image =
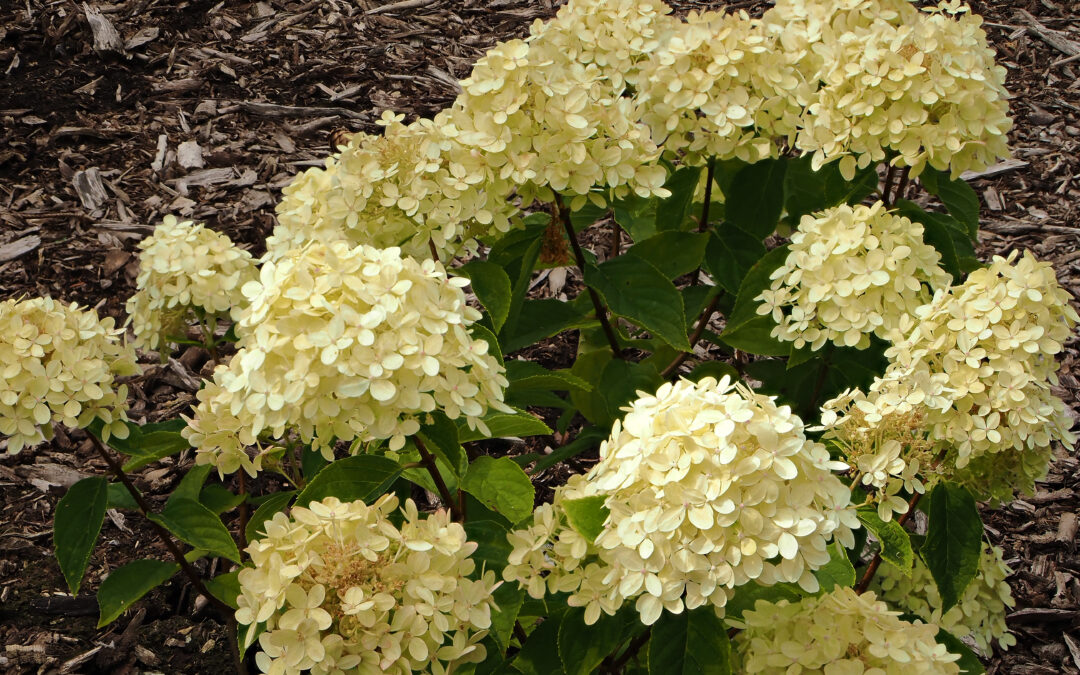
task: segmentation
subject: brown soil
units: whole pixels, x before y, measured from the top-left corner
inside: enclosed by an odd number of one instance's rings
[[[99,6],[128,45],[123,53],[98,53],[81,3],[27,0],[0,3],[0,298],[47,294],[87,304],[123,321],[123,302],[133,289],[136,245],[166,213],[176,213],[225,232],[257,253],[273,225],[273,207],[281,189],[299,170],[322,163],[332,131],[378,130],[373,123],[385,109],[427,116],[453,100],[455,79],[466,76],[472,62],[496,41],[523,35],[531,21],[552,15],[556,0],[435,0],[415,9],[379,11],[385,0],[280,0],[221,2],[210,0],[134,0]],[[59,434],[54,442],[0,461],[0,671],[16,673],[222,673],[230,670],[225,630],[176,578],[109,627],[98,632],[93,592],[109,570],[137,557],[165,557],[151,532],[135,517],[107,519],[79,598],[71,598],[51,554],[51,514],[60,495],[78,478],[106,473],[81,433]],[[1080,61],[1056,63],[1080,47],[1080,18],[1067,0],[975,1],[1008,74],[1017,125],[1011,142],[1021,166],[972,183],[984,199],[983,256],[1027,247],[1055,265],[1062,283],[1080,297],[1080,240],[1076,205],[1080,190]],[[990,661],[990,672],[1035,675],[1080,672],[1080,559],[1076,547],[1080,462],[1065,448],[1036,495],[984,514],[991,540],[1005,548],[1018,605],[1009,620],[1020,644]],[[156,368],[136,385],[132,414],[137,420],[173,417],[190,406],[193,390],[169,368]],[[192,460],[183,455],[140,471],[138,483],[153,500],[162,500]],[[1066,345],[1058,394],[1075,410],[1080,398],[1080,343],[1074,338]],[[202,148],[204,167],[185,169],[175,160],[178,145],[193,140]],[[540,494],[566,479],[564,470],[543,474]],[[565,359],[571,343],[546,345],[549,360]],[[723,2],[683,2],[678,10],[725,6]],[[726,5],[760,10],[765,2],[733,2]],[[75,190],[99,179],[102,191]]]

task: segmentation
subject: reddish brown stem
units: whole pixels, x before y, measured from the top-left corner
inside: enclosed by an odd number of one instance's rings
[[[703,312],[699,319],[694,331],[689,340],[692,349],[700,339],[717,308],[721,292],[719,290]],[[693,353],[692,352],[682,352],[661,372],[661,377],[666,379],[672,375],[686,360]]]
[[[435,458],[427,449],[419,437],[413,437],[414,442],[421,456],[423,464],[432,478],[443,502],[449,509],[454,520],[458,522],[464,522],[464,515],[461,509],[461,504],[453,496],[438,469]]]
[[[882,561],[880,550],[874,556],[870,562],[863,576],[855,587],[855,591],[860,594],[866,592],[876,573]],[[917,492],[911,497],[908,503],[908,510],[897,518],[897,524],[903,526],[910,517],[922,495]]]

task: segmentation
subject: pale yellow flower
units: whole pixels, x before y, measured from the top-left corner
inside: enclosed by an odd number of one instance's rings
[[[116,377],[137,373],[134,348],[123,340],[123,330],[116,329],[111,316],[100,320],[95,310],[81,308],[75,302],[67,306],[46,296],[18,301],[10,299],[0,303],[0,435],[7,436],[7,453],[13,454],[53,437],[53,425],[58,423],[73,428],[84,428],[96,419],[103,423],[102,437],[127,438],[127,386],[116,384]]]

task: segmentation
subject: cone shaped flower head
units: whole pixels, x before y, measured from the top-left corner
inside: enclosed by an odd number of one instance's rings
[[[247,300],[240,291],[244,284],[256,278],[257,271],[250,253],[237,247],[227,236],[190,221],[179,221],[169,214],[150,236],[140,243],[139,274],[136,280],[137,291],[127,302],[126,308],[136,337],[135,347],[157,349],[174,337],[186,338],[186,320],[191,309],[199,309],[207,314],[238,317]]]
[[[343,503],[332,497],[291,509],[291,517],[279,512],[265,523],[265,536],[252,542],[247,549],[252,565],[239,571],[240,593],[236,618],[244,630],[245,645],[253,644],[259,625],[265,623],[265,631],[258,636],[260,650],[255,661],[263,673],[294,675],[304,672],[320,675],[430,672],[434,674],[450,673],[451,665],[483,661],[486,649],[479,643],[491,626],[492,593],[499,584],[493,572],[479,573],[471,556],[478,544],[467,541],[464,527],[451,521],[446,510],[421,517],[411,499],[405,503],[400,527],[388,519],[399,503],[394,495],[385,495],[369,506],[360,501]]]
[[[740,627],[745,627],[735,638],[735,649],[742,666],[739,672],[766,675],[790,675],[798,673],[826,673],[830,675],[950,675],[961,672],[955,662],[960,658],[936,642],[937,625],[903,621],[871,592],[860,595],[850,588],[838,587],[831,592],[818,597],[808,597],[795,603],[784,600],[773,603],[758,599],[754,609],[745,611]]]
[[[825,447],[804,437],[802,421],[787,408],[730,381],[705,378],[696,384],[687,380],[663,385],[654,395],[640,395],[600,449],[601,461],[583,476],[577,476],[557,491],[553,504],[539,508],[531,527],[510,533],[513,549],[503,578],[520,582],[534,598],[549,592],[569,592],[571,605],[586,606],[586,622],[595,622],[601,611],[613,615],[627,599],[634,599],[643,623],[653,624],[665,609],[674,613],[708,604],[722,609],[737,585],[794,582],[811,591],[819,587],[812,571],[830,561],[827,544],[832,538],[851,545],[858,522],[849,504],[850,491],[832,472],[848,466],[831,461]],[[581,508],[601,509],[603,527],[593,534],[574,524]]]
[[[994,640],[1003,651],[1016,644],[1016,638],[1010,633],[1005,620],[1007,612],[1016,605],[1006,579],[1013,571],[1003,562],[1001,548],[984,544],[979,563],[978,574],[965,590],[959,602],[943,614],[940,594],[929,570],[919,556],[915,556],[914,567],[909,575],[888,564],[879,568],[871,587],[883,601],[907,613],[914,614],[959,638],[970,637],[985,656],[990,656]]]
[[[822,421],[826,427],[853,423],[870,429],[917,409],[925,414],[925,428],[936,454],[945,453],[938,471],[963,483],[983,497],[1006,498],[1017,488],[1029,490],[1046,471],[1051,441],[1075,442],[1063,402],[1049,390],[1057,382],[1055,358],[1080,318],[1069,304],[1070,296],[1057,282],[1051,265],[1015,251],[1006,258],[996,255],[989,266],[973,271],[963,284],[939,292],[900,329],[906,337],[885,352],[891,363],[882,377],[875,380],[867,393],[857,392],[848,402],[862,413],[857,417],[837,415],[834,401],[826,404]]]
[[[53,437],[53,424],[58,423],[74,428],[84,428],[97,419],[103,424],[102,435],[106,440],[112,435],[126,439],[127,386],[116,384],[116,376],[134,375],[137,369],[134,349],[123,341],[123,331],[115,328],[111,316],[100,320],[95,310],[81,308],[75,303],[66,305],[48,297],[0,301],[0,366],[3,376],[0,380],[0,435],[7,436],[7,453],[13,454]]]
[[[489,351],[488,342],[470,337],[468,328],[481,314],[467,305],[462,288],[468,280],[448,277],[440,263],[403,257],[397,248],[352,247],[341,241],[329,244],[313,243],[279,260],[263,263],[259,281],[249,282],[243,290],[250,303],[237,325],[239,351],[227,365],[218,366],[212,383],[199,392],[199,404],[185,434],[199,452],[199,462],[216,464],[223,472],[242,466],[251,473],[259,468],[240,449],[255,442],[263,432],[279,440],[290,430],[298,431],[300,438],[332,458],[332,440],[389,440],[393,450],[402,448],[405,437],[418,432],[423,414],[439,409],[452,419],[464,418],[471,427],[484,429],[481,419],[490,409],[512,411],[502,401],[507,382],[502,365]],[[242,430],[229,440],[221,428]]]
[[[279,224],[267,242],[268,257],[274,259],[312,240],[327,242],[339,240],[381,248],[400,247],[410,257],[429,258],[432,245],[443,260],[467,249],[475,249],[477,235],[508,231],[515,209],[507,198],[506,186],[485,181],[489,173],[480,154],[466,148],[442,131],[443,112],[435,120],[421,119],[407,125],[402,123],[403,116],[386,111],[379,122],[384,129],[383,135],[353,134],[347,145],[327,160],[325,168],[314,168],[304,172],[283,190],[283,198],[277,208]]]
[[[837,345],[863,349],[869,346],[871,334],[883,339],[899,339],[897,332],[903,320],[930,299],[932,290],[948,287],[952,277],[939,266],[940,254],[923,241],[923,226],[906,218],[887,211],[880,200],[871,206],[838,206],[817,214],[804,216],[791,239],[790,251],[784,264],[773,272],[771,287],[759,296],[758,314],[771,314],[778,325],[771,334],[781,340],[792,341],[800,349],[807,345],[816,351],[830,341]]]

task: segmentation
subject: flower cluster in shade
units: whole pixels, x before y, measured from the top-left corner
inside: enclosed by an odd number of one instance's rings
[[[427,672],[437,675],[451,672],[452,666],[484,660],[485,648],[480,642],[490,627],[494,604],[491,592],[500,585],[492,571],[479,574],[471,557],[478,545],[468,541],[463,527],[442,510],[421,517],[411,499],[404,504],[400,527],[389,520],[399,501],[394,495],[385,495],[370,506],[360,501],[343,503],[332,496],[291,510],[291,516],[279,513],[265,523],[265,536],[252,542],[246,550],[253,566],[242,568],[238,576],[240,591],[236,619],[242,627],[245,645],[251,645],[262,624],[255,661],[262,672],[274,675],[329,675]]]
[[[1002,650],[1016,644],[1016,637],[1010,633],[1005,619],[1008,611],[1016,605],[1006,579],[1013,571],[1003,562],[1001,548],[984,543],[976,578],[968,585],[958,603],[943,614],[941,597],[930,571],[917,555],[910,576],[888,564],[879,568],[871,587],[883,601],[907,613],[914,614],[960,638],[970,637],[984,655],[990,655],[995,641]]]
[[[73,428],[84,428],[97,419],[102,423],[102,437],[106,440],[111,436],[126,438],[127,387],[116,382],[116,377],[136,374],[135,350],[123,340],[123,331],[115,328],[111,316],[100,320],[95,310],[81,308],[75,303],[66,305],[47,296],[22,300],[8,299],[0,304],[0,434],[7,436],[7,453],[13,454],[53,437],[53,425],[58,423]]]
[[[872,205],[838,206],[817,214],[803,216],[797,230],[792,236],[788,257],[771,275],[772,285],[759,296],[758,315],[771,314],[778,325],[771,331],[774,338],[794,342],[795,348],[821,349],[828,341],[840,346],[868,348],[871,335],[887,340],[900,338],[896,334],[902,321],[931,298],[932,291],[947,288],[952,277],[939,266],[940,254],[923,241],[923,226],[887,210],[881,201]]]
[[[797,602],[757,600],[754,609],[745,611],[742,620],[731,624],[744,629],[734,637],[735,656],[740,662],[740,673],[768,675],[797,675],[801,673],[824,673],[832,675],[952,675],[961,672],[956,663],[960,656],[948,652],[946,647],[936,642],[937,625],[904,621],[872,592],[857,594],[853,589],[838,587],[831,592],[817,597],[807,597]]]
[[[586,623],[595,623],[601,612],[612,614],[632,598],[644,624],[653,624],[664,610],[675,613],[708,604],[721,611],[736,586],[793,582],[812,592],[819,587],[813,571],[830,560],[827,544],[832,538],[852,546],[852,528],[858,528],[847,487],[832,473],[847,466],[831,460],[824,446],[805,438],[802,421],[786,407],[724,379],[703,378],[698,384],[686,380],[665,384],[653,395],[642,395],[615,424],[610,438],[600,446],[600,462],[583,476],[576,476],[557,491],[554,502],[538,508],[533,523],[508,535],[513,548],[503,578],[520,583],[533,598],[565,591],[570,606],[584,606]],[[569,504],[578,500],[601,502],[606,512],[601,532],[591,541],[568,521]]]
[[[281,440],[291,431],[332,459],[333,441],[390,439],[390,450],[401,449],[407,436],[417,433],[423,415],[439,408],[451,419],[464,418],[471,427],[487,431],[481,419],[490,409],[512,411],[503,402],[504,370],[483,339],[472,339],[467,328],[481,316],[467,304],[462,288],[468,280],[449,276],[438,262],[402,257],[399,249],[349,245],[340,241],[329,244],[313,243],[261,266],[260,278],[242,288],[249,304],[237,323],[238,351],[228,364],[216,368],[213,381],[198,393],[199,403],[184,435],[198,450],[198,462],[215,464],[225,474],[243,468],[252,474],[261,468],[262,453],[251,460],[244,447],[258,444],[262,433]]]
[[[1015,489],[1032,490],[1034,481],[1046,474],[1050,443],[1055,440],[1071,445],[1075,440],[1063,402],[1049,389],[1057,383],[1055,358],[1080,318],[1069,304],[1069,295],[1058,283],[1050,264],[1037,261],[1032,254],[1013,251],[1008,257],[995,256],[989,266],[973,271],[963,284],[939,292],[901,328],[906,337],[885,351],[891,364],[866,392],[850,392],[842,402],[826,404],[822,422],[827,427],[849,424],[870,430],[916,411],[923,416],[927,438],[941,461],[935,472],[965,484],[983,498],[1009,499]],[[853,406],[859,410],[859,416],[840,415],[835,410]]]
[[[249,252],[237,247],[227,236],[190,221],[179,221],[169,214],[155,229],[151,236],[140,242],[139,271],[136,281],[137,292],[127,300],[126,308],[135,337],[135,347],[155,349],[178,337],[186,339],[186,323],[192,309],[200,310],[208,315],[227,316],[236,319],[246,303],[241,291],[243,285],[257,277],[257,270]]]
[[[814,167],[839,157],[844,175],[850,179],[857,169],[892,157],[893,164],[911,167],[915,176],[928,164],[955,177],[966,170],[982,168],[1007,155],[1006,135],[1010,128],[1004,68],[996,64],[980,19],[956,0],[921,9],[907,0],[780,0],[766,14],[763,21],[785,51],[796,58],[802,80],[818,84],[807,99],[795,145],[801,152],[812,153]]]
[[[326,160],[325,168],[310,168],[285,187],[277,211],[279,225],[267,241],[268,257],[277,258],[313,239],[327,243],[338,240],[384,248],[399,247],[412,257],[430,257],[431,246],[445,259],[465,249],[475,248],[475,236],[508,230],[515,210],[507,198],[506,188],[490,182],[482,156],[457,142],[453,131],[445,128],[446,112],[433,120],[421,119],[406,125],[402,123],[403,116],[386,111],[380,121],[382,135],[355,133],[341,150]]]

